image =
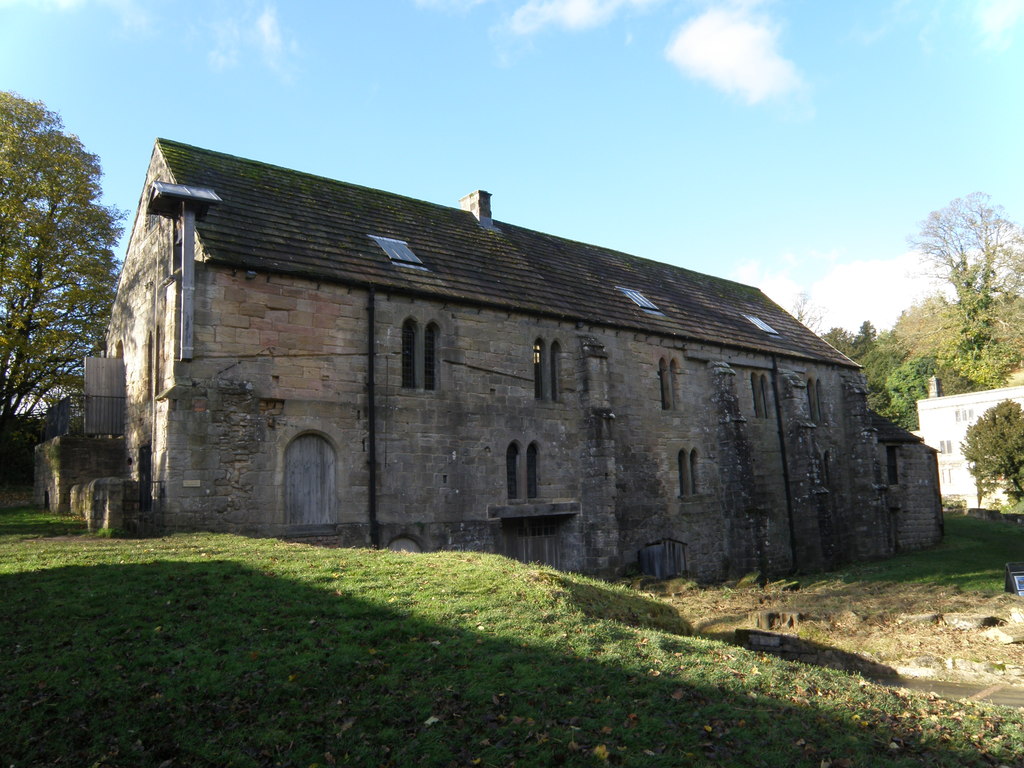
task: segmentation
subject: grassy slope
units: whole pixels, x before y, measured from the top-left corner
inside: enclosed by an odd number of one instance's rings
[[[837,575],[848,581],[886,581],[922,583],[958,587],[964,590],[982,592],[1001,592],[1004,588],[1004,571],[1006,563],[1024,561],[1024,528],[951,514],[946,519],[944,540],[939,546],[929,550],[904,554],[888,560],[860,564],[849,568]]]
[[[775,661],[714,642],[663,631],[680,625],[662,606],[621,589],[488,555],[461,553],[422,555],[313,548],[274,541],[202,534],[143,540],[53,537],[60,524],[38,515],[0,511],[0,765],[195,766],[327,765],[462,766],[732,765],[736,766],[1021,765],[1024,719],[1019,713],[968,703],[950,704],[880,687],[828,671]]]

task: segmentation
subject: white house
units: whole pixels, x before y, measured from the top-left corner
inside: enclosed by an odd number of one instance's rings
[[[928,398],[917,402],[919,421],[919,434],[928,445],[939,451],[938,460],[941,494],[944,499],[956,498],[966,501],[969,506],[983,503],[978,497],[975,480],[969,471],[963,455],[961,445],[969,428],[986,412],[1000,402],[1010,400],[1024,405],[1024,386],[1009,387],[941,397],[941,386],[938,381],[933,379]]]

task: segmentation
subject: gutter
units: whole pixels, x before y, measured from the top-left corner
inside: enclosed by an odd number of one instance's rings
[[[367,310],[368,331],[367,336],[367,408],[368,430],[368,506],[367,512],[371,545],[377,549],[380,545],[380,536],[377,515],[377,468],[376,433],[376,392],[375,351],[376,345],[375,318],[376,288],[371,284],[368,289]]]

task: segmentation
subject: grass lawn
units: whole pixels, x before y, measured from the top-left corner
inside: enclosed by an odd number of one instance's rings
[[[1007,562],[1024,562],[1024,527],[981,520],[960,515],[947,515],[945,522],[945,538],[939,546],[925,551],[902,554],[889,560],[859,564],[832,575],[850,581],[887,581],[920,583],[959,587],[965,591],[1000,592],[1004,590],[1004,569]]]
[[[0,512],[0,766],[142,766],[686,766],[1024,766],[1024,718],[1020,713],[968,702],[951,703],[873,684],[835,672],[773,660],[707,639],[684,636],[685,625],[667,605],[622,588],[481,553],[418,554],[320,548],[224,535],[196,534],[137,540],[83,536],[66,523],[26,509]]]

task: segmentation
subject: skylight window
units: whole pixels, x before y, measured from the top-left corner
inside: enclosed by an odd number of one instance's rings
[[[620,286],[616,287],[629,298],[638,306],[647,311],[659,314],[662,314],[659,308],[640,292],[634,289],[627,288]]]
[[[422,269],[427,269],[423,265],[421,260],[413,253],[405,241],[381,236],[369,235],[385,252],[393,262],[402,266],[407,266]]]
[[[779,335],[779,332],[776,330],[766,322],[755,316],[745,314],[744,317],[761,330],[771,335]]]

